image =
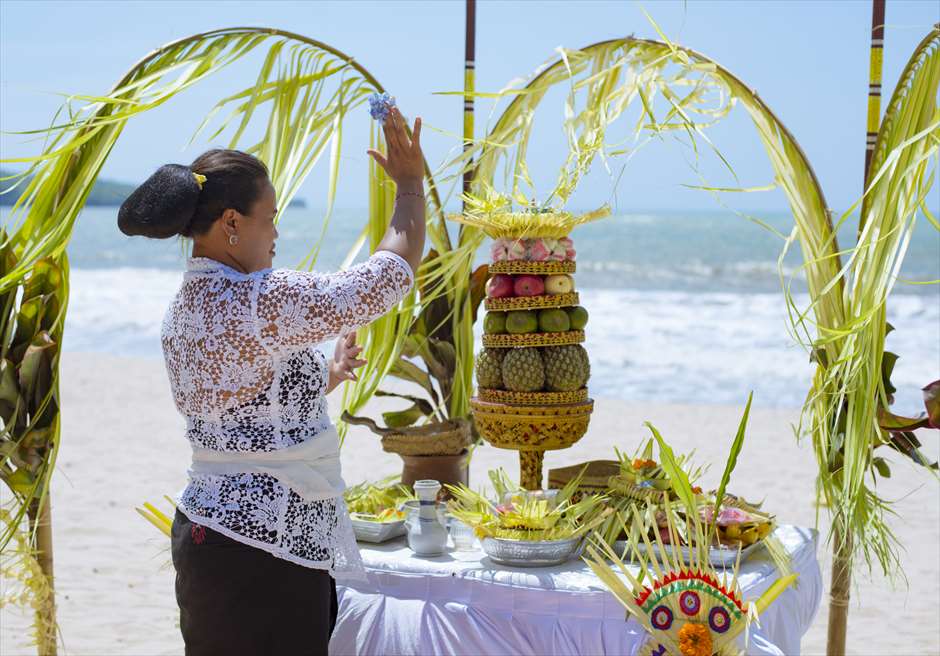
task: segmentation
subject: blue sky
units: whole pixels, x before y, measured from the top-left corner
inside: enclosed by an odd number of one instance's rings
[[[46,125],[61,100],[54,92],[102,94],[138,59],[157,46],[180,37],[218,27],[254,25],[284,28],[322,40],[357,58],[396,96],[407,115],[422,115],[427,127],[458,134],[461,128],[461,99],[453,96],[435,96],[432,92],[459,90],[462,84],[464,2],[50,2],[1,1],[0,6],[0,131],[24,130]],[[864,140],[871,8],[869,1],[769,2],[662,1],[642,4],[673,40],[713,57],[756,90],[796,136],[816,170],[832,208],[844,209],[860,194]],[[494,92],[513,78],[524,76],[551,56],[556,46],[579,47],[609,38],[628,35],[657,38],[637,2],[482,2],[478,4],[477,89]],[[102,172],[104,176],[138,182],[164,162],[189,162],[207,143],[185,148],[191,134],[214,101],[254,80],[256,68],[248,64],[189,91],[174,102],[129,125]],[[650,145],[629,164],[617,189],[616,203],[619,210],[715,208],[714,199],[679,185],[697,182],[674,145]],[[888,0],[884,82],[889,93],[910,53],[934,22],[940,21],[940,3],[926,0]],[[740,116],[716,132],[716,141],[747,185],[768,183],[771,173],[755,134]],[[365,109],[347,125],[338,205],[363,208],[368,120]],[[532,145],[539,188],[550,188],[564,155],[558,139],[536,140]],[[596,205],[611,198],[611,180],[593,172],[576,199],[580,205]],[[432,167],[444,160],[456,143],[454,137],[426,129],[425,152]],[[775,192],[728,199],[737,207],[748,209],[784,208],[783,196]],[[35,154],[39,145],[6,134],[0,140],[4,158]],[[315,208],[322,198],[325,176],[316,171],[300,193]],[[537,116],[547,126],[560,123],[561,107],[558,103]],[[478,100],[478,130],[482,128],[490,105]],[[709,180],[725,183],[717,166],[705,166]]]

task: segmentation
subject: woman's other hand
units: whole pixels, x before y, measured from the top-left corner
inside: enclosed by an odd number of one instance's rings
[[[329,365],[329,381],[326,393],[330,392],[342,382],[349,380],[354,381],[358,380],[353,370],[366,364],[366,360],[355,358],[363,351],[362,347],[356,344],[356,332],[351,332],[337,340],[333,361]]]
[[[400,188],[404,186],[417,184],[419,189],[424,177],[424,159],[420,144],[421,118],[416,118],[410,139],[407,133],[404,119],[397,107],[392,107],[383,125],[386,144],[387,156],[371,148],[367,151],[385,171]]]

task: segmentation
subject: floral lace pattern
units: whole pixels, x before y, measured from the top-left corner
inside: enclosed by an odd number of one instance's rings
[[[246,275],[208,258],[191,258],[181,287],[166,313],[162,328],[162,344],[175,404],[187,421],[187,437],[195,447],[226,452],[269,452],[311,440],[330,427],[325,395],[328,379],[327,360],[315,345],[354,330],[381,316],[404,297],[414,281],[409,265],[397,255],[382,250],[364,262],[337,274],[316,274],[275,268]],[[336,572],[354,568],[360,562],[353,532],[342,497],[309,502],[272,475],[252,473],[216,475],[190,473],[190,482],[180,499],[180,510],[194,521],[292,562]]]

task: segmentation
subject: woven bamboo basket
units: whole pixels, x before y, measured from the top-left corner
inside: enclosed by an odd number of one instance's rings
[[[459,454],[470,445],[470,424],[465,421],[458,422],[448,421],[401,429],[385,434],[381,440],[384,451],[406,456],[453,455]]]
[[[586,401],[588,397],[588,391],[586,387],[580,389],[566,392],[520,392],[487,388],[477,388],[478,396],[483,401],[494,403],[516,405],[554,405],[580,403]]]
[[[485,298],[484,303],[485,309],[491,311],[504,311],[534,309],[570,307],[579,305],[579,295],[575,292],[563,294],[512,297],[500,298]]]
[[[471,406],[478,433],[495,447],[524,451],[541,451],[567,448],[576,442],[586,433],[593,408],[593,399],[573,404],[545,406],[529,405],[521,406],[489,402],[474,396],[471,400]]]
[[[484,346],[494,348],[523,348],[545,346],[556,346],[582,343],[585,338],[585,332],[578,330],[572,331],[551,333],[497,334],[483,334],[482,341]]]
[[[581,473],[582,469],[587,468],[578,487],[579,491],[590,494],[603,494],[608,492],[608,482],[611,477],[619,474],[620,466],[619,461],[609,460],[594,460],[573,465],[549,470],[548,479],[548,487],[560,489]]]
[[[526,274],[537,275],[570,274],[576,272],[576,263],[573,261],[553,261],[541,262],[521,260],[507,261],[509,260],[490,263],[489,268],[489,274]]]

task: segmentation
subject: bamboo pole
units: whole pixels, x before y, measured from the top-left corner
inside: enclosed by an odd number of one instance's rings
[[[885,8],[885,0],[873,0],[872,7],[872,29],[870,53],[870,74],[865,157],[864,162],[864,175],[863,182],[867,188],[870,164],[875,147],[880,123],[880,115],[883,57]]]
[[[35,532],[36,537],[37,561],[51,591],[45,605],[36,609],[35,626],[37,630],[37,652],[39,656],[57,656],[57,629],[53,571],[52,528],[50,495],[48,491],[42,497],[41,506],[38,499],[31,505],[28,511],[30,529]]]
[[[475,30],[476,0],[466,0],[465,7],[465,50],[464,73],[464,101],[463,124],[464,152],[473,146],[474,128],[474,105],[475,79]],[[463,189],[465,193],[470,191],[470,187],[473,177],[473,166],[468,166],[463,177]],[[464,202],[461,210],[466,210],[466,203]]]
[[[837,513],[834,518],[832,549],[832,565],[827,640],[827,656],[844,656],[846,652],[847,626],[852,577],[853,535],[842,515]],[[870,72],[863,179],[863,192],[868,187],[869,170],[879,131],[880,119],[885,10],[885,0],[872,0],[872,24],[870,54]],[[858,231],[860,235],[864,226],[865,217],[864,210],[860,215]]]

